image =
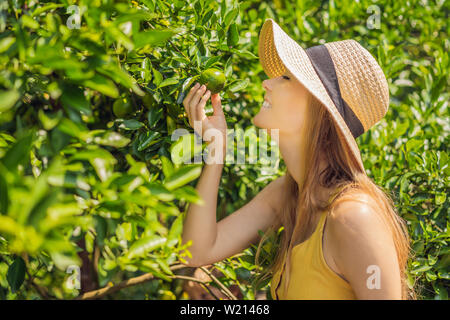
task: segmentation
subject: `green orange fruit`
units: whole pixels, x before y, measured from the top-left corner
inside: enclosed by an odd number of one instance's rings
[[[144,105],[147,109],[150,109],[156,105],[156,102],[152,94],[147,93],[144,97],[141,98]]]
[[[113,113],[119,118],[123,118],[132,112],[133,109],[131,104],[129,100],[126,98],[120,98],[116,100],[113,105]]]
[[[224,87],[226,82],[226,78],[224,74],[221,70],[214,68],[210,68],[205,70],[200,74],[199,81],[200,83],[206,85],[206,88],[211,91],[211,94],[215,94],[221,91]]]

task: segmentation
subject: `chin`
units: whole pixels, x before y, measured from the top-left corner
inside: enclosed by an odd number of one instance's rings
[[[257,127],[262,129],[266,129],[268,126],[265,124],[263,123],[266,122],[262,118],[260,112],[253,117],[251,121],[253,125]]]
[[[260,129],[264,129],[266,131],[267,135],[271,137],[271,139],[279,138],[279,129],[277,128],[273,128],[273,123],[271,126],[270,121],[264,121],[267,119],[264,119],[257,114],[257,115],[252,118],[251,121],[253,125]],[[278,129],[278,132],[277,137],[273,138],[272,134],[277,132]],[[273,131],[271,130],[275,130],[275,132]]]

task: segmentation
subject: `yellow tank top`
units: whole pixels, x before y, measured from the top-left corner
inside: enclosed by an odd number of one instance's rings
[[[271,294],[273,299],[286,300],[357,300],[354,292],[349,283],[332,270],[327,264],[324,258],[322,246],[323,231],[327,215],[325,210],[321,215],[319,222],[313,234],[305,241],[297,245],[292,248],[290,281],[286,293],[284,290],[284,278],[279,269],[274,275],[271,282]],[[280,284],[280,277],[282,280]]]

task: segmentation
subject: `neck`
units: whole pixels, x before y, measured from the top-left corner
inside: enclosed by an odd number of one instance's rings
[[[286,165],[288,171],[299,186],[302,186],[306,176],[306,142],[304,139],[304,135],[298,133],[292,134],[280,133],[279,140],[279,149]],[[332,189],[319,186],[318,195],[320,200],[327,201],[331,193]],[[318,164],[320,172],[326,168],[326,162],[321,158]]]
[[[304,182],[305,174],[305,143],[303,138],[301,134],[297,133],[292,134],[284,133],[280,133],[279,140],[279,146],[280,152],[287,167],[287,169],[296,182],[300,185],[303,180]]]

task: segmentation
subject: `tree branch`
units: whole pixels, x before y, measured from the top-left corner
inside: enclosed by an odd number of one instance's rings
[[[190,59],[181,51],[179,49],[175,44],[168,39],[167,42],[179,53],[186,59],[188,60],[192,60]],[[149,22],[146,23],[153,29],[155,29],[155,27]]]
[[[22,258],[24,259],[26,266],[25,270],[28,277],[27,281],[38,293],[43,299],[48,299],[46,300],[52,299],[56,299],[56,297],[55,297],[49,293],[46,289],[37,284],[34,280],[35,277],[30,274],[29,269],[30,268],[29,263],[28,255],[24,254]],[[39,271],[39,267],[38,270],[35,274]]]
[[[217,283],[231,300],[238,300],[225,285],[218,280],[211,272],[204,267],[200,267],[200,269],[206,273],[215,283]]]
[[[116,285],[109,285],[105,287],[100,289],[87,292],[74,299],[76,300],[100,299],[105,296],[116,292],[122,289],[139,284],[146,282],[155,278],[154,274],[148,273],[143,275],[123,281]],[[177,264],[170,267],[172,271],[188,267],[188,266],[181,264]]]
[[[175,275],[171,277],[173,278],[191,281],[198,283],[209,293],[217,300],[219,300],[221,299],[217,297],[207,285],[210,281],[203,281],[198,279],[194,277],[185,276],[181,275]]]
[[[153,274],[149,273],[143,275],[126,280],[123,281],[116,285],[109,285],[105,287],[100,289],[87,292],[79,296],[74,300],[81,300],[98,299],[102,298],[107,295],[114,293],[128,287],[140,284],[151,280],[156,278]],[[173,279],[178,279],[192,281],[198,283],[207,291],[217,300],[220,300],[212,291],[208,286],[208,283],[212,281],[216,283],[219,287],[218,289],[229,298],[232,300],[238,300],[213,274],[203,267],[200,268],[213,280],[209,281],[203,281],[196,278],[182,275],[174,275],[169,277]],[[173,271],[189,267],[183,264],[177,264],[170,267],[171,270]]]

